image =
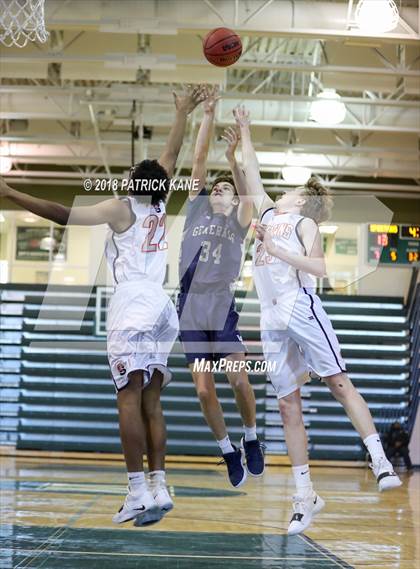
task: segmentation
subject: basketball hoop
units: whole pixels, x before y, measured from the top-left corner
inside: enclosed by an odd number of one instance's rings
[[[45,28],[44,5],[44,0],[0,0],[0,42],[7,47],[17,46],[18,47],[25,47],[28,41],[37,41],[44,43],[48,40],[49,34]]]

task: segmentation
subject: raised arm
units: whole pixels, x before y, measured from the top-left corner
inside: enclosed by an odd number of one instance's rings
[[[204,115],[198,133],[195,146],[193,158],[192,172],[191,176],[193,180],[198,180],[198,184],[195,184],[190,190],[189,197],[192,201],[205,185],[207,172],[207,160],[211,136],[213,128],[215,111],[217,103],[219,99],[218,88],[216,87],[208,91],[208,95],[204,102]]]
[[[239,106],[234,109],[233,113],[237,124],[240,130],[240,134],[242,142],[242,159],[247,185],[247,190],[254,202],[258,212],[260,212],[267,207],[272,207],[274,203],[265,191],[262,182],[259,169],[259,165],[256,153],[251,140],[249,111],[243,106]]]
[[[239,204],[237,212],[239,224],[243,227],[247,227],[251,223],[253,212],[253,202],[252,197],[247,194],[247,187],[245,175],[242,169],[236,160],[235,153],[240,138],[238,129],[230,127],[224,131],[222,137],[228,144],[225,154],[229,164],[237,193],[239,198]]]
[[[121,201],[114,198],[109,200],[103,201],[91,206],[71,207],[65,206],[59,203],[38,198],[18,191],[7,185],[4,179],[0,178],[0,197],[6,198],[25,209],[41,217],[49,220],[60,225],[93,225],[108,224],[117,231],[124,231],[131,222],[131,214],[129,208]]]
[[[188,86],[185,88],[186,92],[181,96],[174,91],[173,93],[176,111],[175,115],[175,119],[170,131],[165,147],[158,161],[160,165],[164,167],[167,172],[169,177],[173,175],[180,150],[182,146],[188,116],[206,96],[206,90],[204,85],[199,85],[194,87]]]
[[[264,244],[265,249],[268,255],[278,258],[286,262],[295,268],[318,277],[324,277],[326,273],[326,267],[322,244],[321,236],[318,226],[312,219],[304,218],[298,228],[298,232],[305,248],[306,255],[295,254],[275,244],[270,234],[266,229],[264,225],[256,224],[256,235]]]

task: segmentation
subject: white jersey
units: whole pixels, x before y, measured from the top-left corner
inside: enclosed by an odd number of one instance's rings
[[[124,198],[132,212],[132,224],[123,232],[119,233],[111,230],[107,236],[106,256],[114,277],[115,291],[109,302],[107,317],[107,343],[108,357],[115,386],[117,391],[129,383],[130,373],[137,370],[143,371],[143,388],[151,381],[154,370],[158,369],[164,376],[163,387],[170,381],[171,375],[167,367],[167,359],[178,333],[178,319],[175,308],[163,287],[166,270],[167,252],[168,247],[165,228],[166,218],[165,204],[161,202],[155,206],[139,202],[132,195]]]
[[[147,280],[161,287],[163,286],[166,270],[168,244],[166,240],[166,213],[164,201],[154,205],[140,203],[135,197],[129,196],[124,199],[129,205],[133,215],[133,221],[128,229],[120,233],[110,230],[107,238],[106,249],[106,255],[109,266],[112,271],[115,286],[124,282],[131,282]]]
[[[254,247],[253,262],[253,275],[257,292],[262,308],[267,308],[279,303],[292,303],[300,288],[305,287],[314,291],[316,283],[315,277],[297,269],[280,259],[267,254],[263,243],[256,238]],[[260,222],[267,226],[267,230],[272,236],[274,243],[292,253],[306,255],[305,248],[297,232],[298,225],[304,219],[302,215],[288,213],[282,214],[277,213],[274,207],[263,213]]]
[[[254,252],[254,278],[262,309],[260,326],[263,351],[265,360],[273,364],[273,370],[268,375],[278,398],[283,398],[300,388],[309,378],[308,372],[313,371],[320,377],[328,377],[345,372],[345,364],[342,358],[338,341],[330,321],[322,306],[321,301],[315,293],[315,277],[307,273],[298,270],[278,258],[266,255],[262,241],[256,240]],[[261,223],[266,225],[276,244],[291,253],[302,255],[308,254],[297,232],[299,224],[305,217],[297,214],[278,214],[273,207],[261,216]]]

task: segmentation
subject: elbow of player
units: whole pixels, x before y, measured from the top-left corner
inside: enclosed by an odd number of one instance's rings
[[[62,207],[64,208],[61,208],[56,212],[55,219],[52,220],[57,224],[61,226],[65,226],[68,224],[70,216],[71,211],[70,208]]]
[[[307,272],[309,272],[314,276],[320,278],[324,278],[326,275],[326,267],[325,262],[320,263],[320,262],[315,263],[317,264],[314,263],[310,270]]]
[[[320,278],[323,278],[327,276],[326,273],[326,264],[323,262],[317,269],[314,275]]]

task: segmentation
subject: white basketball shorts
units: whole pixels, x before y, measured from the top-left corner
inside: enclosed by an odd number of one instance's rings
[[[274,370],[268,374],[278,398],[284,397],[292,393],[310,379],[309,373],[313,372],[322,378],[337,374],[346,371],[345,364],[342,358],[337,337],[318,296],[303,288],[298,291],[294,306],[285,329],[281,309],[281,302],[271,308],[262,311],[261,318],[261,337],[265,360],[274,364]]]
[[[168,356],[178,335],[179,324],[175,306],[163,290],[158,288],[155,283],[120,283],[109,304],[107,323],[107,344],[108,358],[115,387],[117,392],[122,389],[129,383],[129,373],[139,370],[143,371],[143,388],[147,387],[151,380],[154,370],[159,370],[163,375],[162,389],[170,382],[172,375],[167,366]]]

